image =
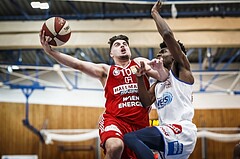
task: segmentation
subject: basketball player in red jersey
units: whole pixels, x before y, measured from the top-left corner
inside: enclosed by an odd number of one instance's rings
[[[105,106],[105,111],[100,118],[99,125],[99,131],[101,142],[101,146],[103,147],[105,154],[105,159],[136,159],[135,154],[124,146],[123,140],[123,136],[125,133],[140,129],[149,125],[149,121],[148,114],[150,107],[143,107],[139,99],[136,77],[134,74],[141,61],[148,63],[148,59],[140,57],[131,60],[131,50],[130,52],[128,37],[124,35],[115,36],[109,39],[110,49],[110,55],[116,64],[111,66],[106,64],[97,64],[90,62],[80,60],[52,49],[48,42],[49,42],[50,38],[44,35],[44,31],[40,31],[40,41],[45,52],[54,58],[60,63],[67,66],[83,72],[90,76],[97,78],[101,83],[104,88],[106,101]],[[145,77],[145,81],[149,87],[147,76],[149,76],[161,80],[158,73],[149,67],[147,74]]]

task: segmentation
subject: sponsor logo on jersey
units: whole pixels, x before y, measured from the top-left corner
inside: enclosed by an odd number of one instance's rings
[[[137,70],[136,67],[138,66],[136,65],[132,66],[130,68],[133,74],[136,74]]]
[[[182,131],[182,126],[177,124],[168,124],[167,126],[171,129],[172,129],[175,134],[180,134]]]
[[[165,88],[170,88],[171,87],[171,83],[170,76],[168,78],[164,83]]]
[[[139,66],[136,65],[132,66],[129,68],[120,69],[120,71],[116,66],[113,71],[113,75],[116,76],[120,75],[120,74],[125,77],[127,76],[131,76],[131,75],[136,73],[137,71],[136,67],[137,67]]]
[[[167,105],[171,103],[173,98],[172,94],[170,92],[166,92],[164,93],[163,93],[162,97],[156,99],[156,105],[157,109],[159,109],[163,108]]]
[[[116,76],[118,76],[120,73],[120,69],[119,71],[116,67],[113,71],[113,75]]]
[[[118,104],[118,108],[130,107],[141,106],[142,106],[141,102],[139,100],[139,96],[134,95],[132,96],[123,97],[123,102]]]
[[[118,93],[122,94],[133,93],[137,93],[138,92],[138,88],[136,83],[132,83],[134,84],[128,84],[120,85],[116,87],[113,88],[113,90],[114,94],[118,94]]]
[[[142,108],[142,105],[140,101],[130,101],[128,102],[119,103],[118,105],[118,108],[131,107],[141,106]]]
[[[123,97],[123,101],[139,101],[140,100],[139,96],[134,95],[132,96]]]

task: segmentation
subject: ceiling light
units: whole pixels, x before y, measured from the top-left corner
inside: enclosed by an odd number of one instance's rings
[[[40,8],[40,2],[31,2],[32,9],[33,8]]]
[[[20,69],[19,66],[15,65],[13,65],[11,66],[13,70],[19,70]]]
[[[40,3],[40,9],[49,9],[49,5],[46,1],[46,3]]]
[[[37,2],[31,2],[31,4],[32,8],[36,8],[45,9],[49,9],[49,4],[47,2],[43,3]]]

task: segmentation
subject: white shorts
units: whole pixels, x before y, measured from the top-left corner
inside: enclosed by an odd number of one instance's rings
[[[159,130],[163,137],[165,144],[165,152],[163,152],[166,159],[187,159],[193,151],[197,140],[197,131],[196,127],[193,123],[183,124],[181,122],[181,126],[178,122],[177,124],[171,124],[156,126]]]

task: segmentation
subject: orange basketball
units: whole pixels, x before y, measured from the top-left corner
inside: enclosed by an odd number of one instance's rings
[[[49,43],[50,45],[55,46],[60,46],[66,43],[69,39],[71,35],[71,30],[69,25],[67,21],[64,19],[60,17],[53,17],[48,19],[44,22],[44,23],[42,27],[42,32],[44,29],[45,33],[45,36],[48,36],[52,39],[51,40]]]

